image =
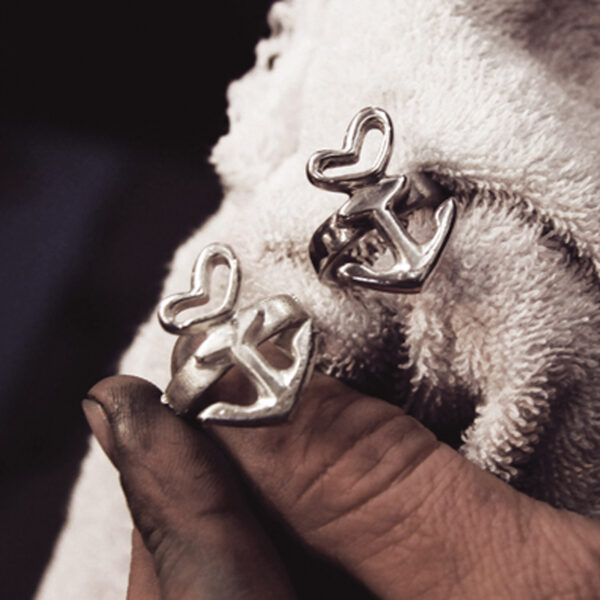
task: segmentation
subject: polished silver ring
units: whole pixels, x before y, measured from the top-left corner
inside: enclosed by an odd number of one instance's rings
[[[290,415],[305,385],[309,381],[314,363],[314,338],[311,319],[295,299],[288,295],[278,295],[269,297],[242,309],[236,309],[241,281],[241,269],[233,251],[228,245],[212,244],[201,252],[194,265],[190,290],[167,297],[159,304],[158,317],[164,329],[179,336],[172,353],[172,377],[161,400],[179,414],[195,413],[199,421],[244,425],[259,424],[285,419]],[[243,405],[221,401],[206,405],[205,391],[235,365],[244,373],[257,394],[252,404]],[[225,265],[228,269],[228,281],[222,301],[216,308],[187,319],[182,319],[182,313],[205,305],[210,301],[212,274],[217,265]],[[258,347],[268,339],[292,361],[288,366],[280,369],[267,360]]]
[[[455,220],[456,203],[441,187],[424,174],[418,173],[390,177],[384,173],[391,157],[393,142],[393,127],[389,114],[380,108],[367,107],[359,112],[351,121],[346,132],[341,150],[321,150],[311,155],[306,168],[308,178],[313,185],[329,191],[347,193],[349,197],[342,207],[317,228],[312,237],[309,248],[312,263],[321,281],[335,286],[359,286],[381,291],[411,293],[420,292],[437,264],[445,248]],[[416,241],[407,230],[405,220],[409,213],[424,207],[434,208],[435,230],[431,238],[423,243]],[[381,144],[373,165],[368,169],[354,173],[332,174],[331,169],[358,164],[366,133],[375,129],[382,133]],[[359,247],[361,241],[372,232],[376,232],[386,249],[391,252],[392,265],[377,269],[377,253],[374,242],[365,250]]]

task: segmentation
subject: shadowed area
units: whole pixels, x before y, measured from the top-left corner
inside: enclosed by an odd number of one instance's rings
[[[173,249],[216,208],[222,196],[218,180],[206,160],[211,146],[227,129],[225,94],[227,84],[253,66],[255,41],[269,32],[265,18],[270,0],[248,3],[230,0],[202,6],[203,20],[176,11],[112,12],[104,5],[89,5],[64,17],[56,7],[36,9],[36,19],[15,4],[4,7],[0,31],[0,62],[4,82],[0,126],[0,236],[2,301],[0,319],[3,342],[0,346],[0,521],[1,597],[14,599],[29,598],[33,594],[65,515],[66,501],[87,444],[88,431],[79,404],[92,383],[114,371],[119,356],[156,302]]]

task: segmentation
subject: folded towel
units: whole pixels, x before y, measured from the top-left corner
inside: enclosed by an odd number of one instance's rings
[[[221,210],[177,251],[163,294],[186,290],[195,256],[214,240],[231,244],[241,258],[244,275],[240,305],[279,292],[294,294],[312,315],[324,342],[317,361],[320,369],[406,408],[474,462],[535,497],[591,516],[600,517],[600,377],[599,192],[600,20],[594,3],[583,1],[372,0],[368,2],[293,0],[274,5],[270,17],[273,36],[257,45],[257,66],[229,89],[231,132],[216,145],[212,158],[227,191]],[[317,148],[339,148],[347,123],[358,110],[369,105],[387,109],[395,124],[395,146],[388,173],[424,171],[453,191],[458,207],[456,226],[440,264],[425,291],[412,297],[363,290],[350,294],[319,284],[310,264],[306,247],[314,229],[340,205],[343,197],[311,187],[304,174],[306,160]],[[43,598],[123,598],[128,571],[129,520],[114,471],[93,442],[74,493],[68,520],[38,597]],[[169,379],[169,358],[173,339],[161,330],[154,315],[141,328],[121,364],[121,371],[145,377],[164,388]]]

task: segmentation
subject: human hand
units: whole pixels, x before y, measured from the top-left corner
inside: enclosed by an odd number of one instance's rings
[[[301,541],[322,556],[339,565],[380,598],[596,598],[600,591],[600,524],[576,514],[558,510],[530,498],[473,465],[396,407],[359,393],[330,378],[317,374],[308,386],[291,421],[277,425],[258,427],[192,426],[159,403],[160,391],[144,380],[122,376],[109,378],[94,386],[83,406],[93,431],[118,470],[135,525],[128,599],[157,598],[286,598],[295,596],[282,561],[246,498],[243,481],[248,480],[264,506],[284,522]],[[250,391],[242,375],[233,368],[213,389],[214,399],[243,399]]]

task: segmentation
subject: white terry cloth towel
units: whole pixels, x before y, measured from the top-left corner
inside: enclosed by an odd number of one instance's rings
[[[258,45],[256,67],[229,89],[231,132],[216,145],[212,158],[227,191],[221,209],[176,252],[163,294],[188,290],[190,271],[199,250],[215,241],[231,244],[241,258],[244,276],[240,306],[277,293],[292,293],[312,315],[325,343],[318,358],[318,368],[401,404],[440,434],[455,439],[465,457],[537,498],[593,516],[600,516],[600,288],[598,278],[600,255],[600,117],[599,13],[595,3],[582,0],[461,0],[290,0],[274,5],[270,17],[273,36]],[[367,105],[387,109],[395,125],[395,146],[388,173],[426,172],[452,189],[458,205],[456,226],[438,268],[424,292],[410,296],[363,291],[351,294],[319,284],[306,249],[314,229],[340,206],[345,196],[316,189],[305,178],[305,163],[314,150],[340,147],[345,128],[355,113]],[[38,596],[42,600],[125,597],[131,525],[115,472],[93,442],[72,497],[68,518]],[[144,377],[163,387],[168,383],[172,339],[151,315],[122,361],[119,371]]]

